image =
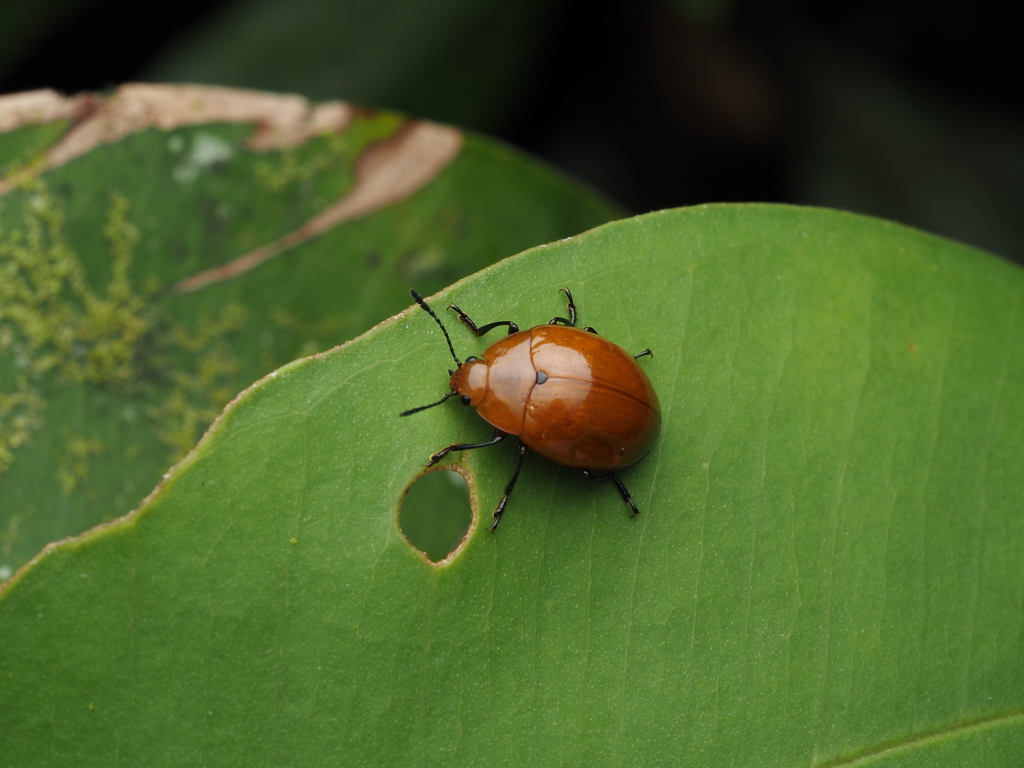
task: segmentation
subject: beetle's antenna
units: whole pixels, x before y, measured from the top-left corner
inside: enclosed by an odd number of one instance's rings
[[[450,352],[458,367],[462,367],[462,363],[455,353],[451,339],[443,323],[425,301],[414,289],[410,289],[410,294],[414,299],[437,323],[443,332],[447,342]],[[419,408],[401,415],[405,415],[423,409]]]
[[[407,416],[433,407],[441,404],[451,397],[457,395],[457,392],[450,392],[444,396],[438,401],[427,405],[410,409],[399,414],[400,417]]]

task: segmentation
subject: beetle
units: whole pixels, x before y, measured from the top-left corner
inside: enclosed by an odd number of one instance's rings
[[[593,327],[576,328],[577,308],[568,287],[561,289],[566,296],[569,318],[555,317],[548,324],[521,331],[515,322],[504,320],[479,326],[455,303],[448,306],[477,338],[498,327],[507,326],[507,336],[488,347],[480,356],[460,361],[443,322],[414,289],[410,296],[440,325],[457,368],[449,371],[450,392],[434,403],[404,411],[402,417],[433,407],[455,396],[465,405],[475,407],[478,414],[495,428],[493,439],[478,443],[454,443],[432,455],[426,467],[434,466],[450,453],[498,445],[510,434],[520,437],[518,464],[494,513],[490,530],[496,530],[521,470],[527,448],[558,464],[580,469],[586,478],[607,478],[613,481],[635,517],[640,511],[615,471],[636,463],[649,452],[661,427],[660,405],[651,381],[636,360],[652,352],[648,348],[634,356],[599,335]]]

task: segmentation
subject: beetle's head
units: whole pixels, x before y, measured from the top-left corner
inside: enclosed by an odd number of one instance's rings
[[[451,391],[459,395],[464,405],[478,406],[486,394],[488,385],[488,365],[486,360],[471,356],[458,369],[451,373],[450,382]]]

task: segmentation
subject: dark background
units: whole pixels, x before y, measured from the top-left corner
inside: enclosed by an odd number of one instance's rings
[[[0,93],[50,87],[66,93],[107,89],[126,81],[200,82],[301,93],[315,100],[335,98],[402,111],[486,132],[547,159],[636,212],[713,201],[770,201],[831,206],[899,220],[1024,262],[1024,111],[1020,83],[1022,56],[1016,24],[992,2],[963,5],[952,15],[918,2],[813,3],[808,1],[626,0],[345,0],[181,0],[172,11],[121,0],[1,0],[0,5]]]

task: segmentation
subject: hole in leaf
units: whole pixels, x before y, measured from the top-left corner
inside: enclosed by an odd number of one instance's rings
[[[399,515],[399,527],[409,542],[432,562],[440,562],[456,550],[464,538],[472,520],[469,488],[461,473],[448,469],[425,472],[408,489],[402,503]]]

